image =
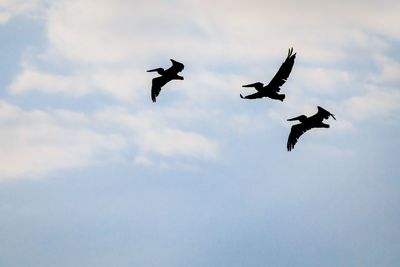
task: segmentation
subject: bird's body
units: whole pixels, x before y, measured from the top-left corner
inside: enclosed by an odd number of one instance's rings
[[[171,61],[173,65],[165,71],[163,68],[158,68],[146,71],[149,72],[156,72],[161,76],[154,78],[153,78],[152,82],[151,97],[153,102],[156,102],[156,98],[159,94],[161,90],[161,89],[164,85],[172,80],[184,80],[184,78],[183,77],[178,75],[178,73],[182,71],[184,69],[184,65],[183,64],[172,59],[171,60]]]
[[[322,108],[318,105],[318,112],[312,116],[308,117],[304,115],[299,116],[288,120],[289,121],[294,121],[298,120],[301,123],[296,124],[291,127],[291,131],[288,138],[287,147],[287,151],[291,151],[294,147],[301,135],[313,128],[327,128],[331,127],[327,124],[323,123],[323,119],[327,119],[331,116],[336,120],[333,114]]]
[[[286,60],[282,64],[280,68],[273,78],[270,83],[265,86],[260,82],[252,83],[254,84],[243,85],[243,87],[254,87],[258,92],[250,95],[244,96],[240,95],[241,98],[246,99],[255,99],[260,98],[267,97],[278,100],[283,101],[285,97],[285,94],[279,94],[280,88],[286,81],[290,74],[294,64],[295,56],[296,58],[296,53],[293,54],[293,48],[290,48]]]

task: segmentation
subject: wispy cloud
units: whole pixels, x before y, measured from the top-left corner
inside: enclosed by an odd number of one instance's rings
[[[154,156],[169,157],[188,157],[203,160],[217,159],[221,154],[221,144],[230,141],[225,135],[257,134],[271,127],[265,121],[268,117],[273,123],[289,128],[286,118],[300,114],[313,114],[319,104],[339,116],[340,122],[331,126],[341,134],[354,128],[354,122],[371,114],[381,117],[398,108],[398,92],[392,85],[398,82],[399,61],[388,54],[393,45],[391,40],[400,38],[400,31],[392,24],[398,20],[395,10],[400,10],[400,5],[395,1],[389,1],[384,5],[371,1],[363,2],[361,10],[359,0],[345,3],[333,2],[323,5],[311,0],[299,3],[290,1],[277,2],[265,1],[235,2],[227,1],[175,1],[173,5],[164,1],[157,1],[150,5],[143,1],[103,0],[95,2],[84,0],[59,0],[46,3],[44,38],[49,42],[46,48],[23,62],[21,71],[7,88],[8,96],[18,98],[27,93],[36,93],[66,99],[99,94],[111,97],[101,107],[81,114],[89,121],[82,124],[83,129],[102,136],[111,133],[122,138],[124,145],[138,152],[133,157],[137,164],[150,165]],[[285,103],[277,108],[276,103],[249,106],[238,98],[238,93],[246,91],[240,86],[247,82],[269,82],[283,61],[289,46],[293,46],[298,54],[292,74],[282,90],[287,96]],[[161,93],[162,100],[156,105],[147,104],[152,76],[145,73],[146,69],[159,66],[168,67],[171,56],[185,63],[184,81],[167,85]],[[9,0],[6,10],[25,10],[8,12],[7,19],[14,14],[31,12],[45,2],[37,1],[32,8],[18,1],[13,4]],[[49,125],[69,129],[62,121]],[[46,112],[57,120],[57,109]],[[377,20],[377,14],[384,14],[385,20]],[[25,111],[24,116],[30,116],[31,112]],[[382,85],[378,90],[377,83]]]
[[[174,110],[164,110],[161,117],[155,113],[151,112],[146,112],[130,113],[126,108],[108,108],[95,114],[97,120],[117,127],[128,135],[133,135],[132,142],[138,147],[142,154],[159,155],[168,157],[173,156],[177,156],[192,157],[202,159],[215,159],[219,157],[219,148],[217,143],[195,132],[181,129],[169,126],[168,124],[175,119]]]
[[[2,0],[0,3],[0,24],[6,23],[7,22],[14,17],[20,15],[30,15],[30,16],[37,12],[43,5],[46,2],[43,0],[31,0],[27,1],[21,0]]]
[[[34,91],[46,94],[70,96],[75,97],[79,97],[93,93],[101,93],[112,97],[120,101],[125,101],[129,102],[135,99],[145,87],[149,86],[148,82],[144,80],[144,75],[140,75],[136,69],[124,69],[120,70],[110,69],[79,70],[81,72],[68,75],[63,75],[59,74],[42,72],[33,68],[25,68],[8,87],[7,91],[15,96]]]
[[[0,167],[0,178],[7,179],[25,177],[33,178],[46,176],[54,171],[73,168],[78,168],[109,161],[120,160],[128,163],[131,159],[121,157],[121,151],[128,149],[138,152],[135,158],[134,162],[141,165],[151,165],[151,157],[156,156],[162,157],[166,160],[171,157],[177,157],[192,158],[200,160],[216,160],[219,156],[219,148],[217,144],[200,134],[171,127],[154,117],[131,113],[122,108],[100,110],[90,114],[65,110],[25,110],[2,101],[0,105],[0,130],[2,134],[1,143],[0,159],[3,164]],[[127,153],[133,156],[133,152]]]
[[[40,262],[41,266],[339,266],[399,266],[399,183],[400,169],[397,158],[400,107],[399,78],[400,2],[396,0],[350,0],[346,1],[294,0],[249,0],[245,1],[215,0],[0,0],[0,26],[6,46],[2,49],[0,109],[0,263],[5,266],[31,266],[33,262]],[[240,99],[239,94],[254,93],[254,88],[241,88],[243,84],[259,81],[267,84],[280,67],[291,45],[297,53],[295,65],[281,92],[287,95],[284,102],[262,99],[252,101]],[[292,122],[285,121],[301,114],[314,115],[318,104],[336,115],[337,120],[327,119],[330,128],[310,130],[302,136],[294,151],[286,153],[286,143]],[[151,80],[156,75],[145,71],[150,68],[169,67],[171,57],[185,63],[184,81],[173,81],[165,86],[155,104],[150,99]],[[53,177],[60,179],[26,183],[23,179],[46,179]]]
[[[356,96],[351,98],[345,102],[345,109],[350,116],[357,119],[377,118],[387,116],[392,112],[400,110],[400,92],[397,88],[393,90],[386,90],[383,88],[370,88],[364,95]]]
[[[0,179],[21,178],[19,177],[34,178],[48,174],[50,172],[60,170],[86,166],[105,159],[110,159],[109,153],[116,150],[120,150],[125,145],[125,141],[123,137],[117,134],[100,133],[86,126],[86,123],[88,119],[84,114],[67,111],[60,111],[53,113],[38,110],[26,111],[4,102],[0,102],[0,130],[2,134],[1,143],[0,160],[2,163],[0,167]]]

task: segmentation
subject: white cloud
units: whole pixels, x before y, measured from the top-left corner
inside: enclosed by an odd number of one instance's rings
[[[166,109],[162,112],[140,112],[133,114],[122,108],[110,108],[100,111],[95,114],[96,119],[101,122],[118,127],[120,132],[124,132],[131,137],[135,146],[139,148],[141,155],[157,155],[167,157],[191,157],[206,160],[211,160],[219,158],[219,148],[217,143],[195,132],[187,130],[183,130],[169,126],[175,119],[176,112],[170,109]]]
[[[167,126],[168,120],[164,122],[151,113],[131,113],[123,108],[109,108],[97,111],[91,114],[87,114],[65,110],[35,110],[27,111],[3,101],[0,105],[0,131],[1,135],[0,146],[0,160],[2,164],[0,168],[0,180],[5,179],[25,177],[44,177],[54,171],[66,169],[83,167],[101,162],[107,162],[115,160],[127,160],[120,157],[122,150],[129,150],[132,154],[136,153],[134,162],[139,165],[151,167],[154,156],[161,157],[165,160],[173,158],[189,158],[201,160],[214,160],[219,158],[219,148],[217,143],[197,133]],[[170,113],[163,118],[174,117]]]
[[[174,155],[179,156],[192,156],[204,159],[215,159],[218,155],[218,146],[204,137],[196,133],[186,132],[176,129],[163,128],[165,129],[150,131],[140,135],[136,145],[140,146],[145,152],[149,152],[159,154],[163,156],[170,156]]]
[[[28,0],[30,1],[22,0],[1,0],[0,3],[0,24],[8,22],[11,19],[15,16],[20,15],[25,15],[29,14],[33,15],[33,13],[39,9],[43,5],[45,1],[41,0]]]
[[[284,48],[293,45],[309,60],[332,60],[342,59],[345,55],[342,50],[344,45],[366,43],[359,35],[366,27],[398,36],[398,31],[384,31],[388,25],[380,23],[370,23],[371,19],[375,17],[377,5],[372,3],[363,3],[363,9],[360,11],[358,1],[347,2],[344,8],[343,3],[329,3],[329,8],[319,2],[308,1],[299,3],[288,1],[278,3],[270,1],[231,2],[223,1],[176,1],[171,5],[163,1],[153,1],[151,6],[142,1],[129,1],[125,0],[111,1],[105,0],[97,1],[95,7],[91,1],[77,0],[55,2],[50,9],[47,27],[48,36],[52,49],[67,59],[85,62],[124,62],[134,60],[138,62],[148,62],[160,56],[176,55],[191,61],[204,62],[204,59],[217,61],[220,59],[245,61],[266,58],[277,54]],[[399,9],[399,5],[393,5],[393,10]],[[168,29],[162,26],[168,24]]]
[[[83,80],[76,77],[69,77],[61,75],[49,74],[40,72],[35,70],[31,70],[27,69],[17,76],[13,83],[9,86],[8,91],[15,94],[19,94],[33,90],[41,91],[47,93],[67,93],[71,95],[78,96],[83,94],[90,90]]]
[[[328,5],[313,1],[305,1],[300,4],[293,1],[284,1],[279,3],[268,1],[232,2],[222,1],[176,1],[173,6],[163,1],[156,1],[149,5],[142,1],[119,0],[115,1],[103,0],[97,1],[95,5],[89,0],[60,0],[51,2],[46,20],[46,32],[49,43],[48,56],[72,64],[73,71],[71,75],[63,76],[27,69],[18,76],[11,88],[11,92],[23,92],[35,89],[47,92],[61,92],[78,96],[99,90],[118,99],[130,99],[149,86],[151,78],[144,75],[144,70],[151,66],[165,65],[169,57],[175,57],[183,60],[188,70],[195,69],[190,79],[185,80],[185,86],[201,85],[203,89],[193,91],[185,90],[192,99],[209,98],[214,96],[217,88],[231,88],[242,81],[243,77],[230,73],[229,64],[238,64],[245,68],[258,68],[253,62],[281,62],[283,53],[288,47],[293,45],[298,55],[296,66],[297,77],[301,77],[307,87],[316,92],[332,93],[340,82],[350,82],[352,75],[335,63],[346,61],[353,51],[350,49],[359,48],[377,54],[384,53],[387,48],[387,40],[375,36],[367,31],[383,32],[395,38],[399,36],[395,31],[386,31],[386,23],[371,23],[377,12],[389,11],[381,5],[370,1],[363,3],[363,9],[359,10],[359,1],[350,1],[345,4],[333,2]],[[211,72],[203,71],[211,66],[223,64],[228,71],[218,74],[215,70]],[[393,10],[400,10],[400,5],[393,0],[385,4]],[[392,76],[397,73],[395,67],[384,71],[386,76]],[[393,12],[387,12],[392,19]],[[215,86],[209,89],[209,83]],[[330,67],[322,67],[325,63]]]
[[[363,95],[355,96],[346,101],[344,105],[344,109],[347,114],[352,118],[357,119],[365,119],[373,117],[380,117],[385,116],[396,110],[400,109],[400,90],[385,90],[385,88],[371,88]]]
[[[379,55],[375,57],[375,58],[380,68],[380,72],[379,74],[371,75],[373,80],[381,83],[394,82],[400,83],[400,62],[386,56]]]
[[[0,146],[2,149],[0,151],[0,180],[24,177],[29,178],[44,176],[53,171],[81,167],[110,158],[109,153],[123,148],[125,144],[124,138],[116,134],[99,133],[87,127],[85,123],[87,119],[83,114],[66,111],[59,111],[53,114],[48,112],[36,110],[32,111],[25,111],[17,107],[0,101],[0,131],[1,135]]]
[[[7,124],[3,130],[10,135],[23,132],[29,158],[38,149],[59,159],[53,168],[64,168],[88,164],[100,154],[114,149],[100,145],[111,132],[139,154],[133,156],[136,164],[150,167],[155,157],[189,157],[204,160],[216,159],[221,155],[218,137],[223,134],[241,134],[265,130],[263,115],[289,128],[286,119],[292,115],[315,113],[318,104],[339,115],[340,120],[334,128],[341,132],[351,129],[353,121],[371,114],[380,116],[398,108],[398,92],[390,89],[370,90],[365,96],[360,92],[372,82],[397,82],[398,62],[386,56],[389,45],[388,39],[398,39],[400,35],[397,25],[400,6],[396,1],[388,1],[385,5],[372,1],[363,1],[361,10],[359,1],[321,3],[320,1],[251,1],[244,2],[220,1],[175,1],[173,5],[165,1],[153,1],[151,5],[144,1],[110,0],[91,1],[87,0],[58,0],[48,2],[49,7],[44,20],[48,47],[42,54],[26,64],[7,89],[13,98],[32,91],[56,95],[79,97],[90,94],[101,93],[120,101],[128,107],[105,107],[91,113],[54,110],[50,111],[18,111],[19,116],[12,117],[4,103],[0,115],[9,122],[15,121],[15,125]],[[242,84],[259,80],[268,83],[283,60],[288,46],[293,46],[298,54],[294,71],[282,90],[287,96],[284,104],[277,108],[272,103],[256,115],[252,114],[262,109],[247,109],[246,103],[238,109],[239,93],[244,91]],[[170,56],[185,63],[184,80],[167,86],[160,96],[160,101],[155,106],[150,102],[149,93],[152,76],[145,73],[146,69],[159,66],[168,67]],[[354,83],[358,64],[365,64],[365,55],[370,55],[380,70],[369,69],[372,79]],[[13,8],[8,0],[7,15],[0,15],[0,22],[9,19],[11,15],[29,12],[9,10],[33,10],[18,0]],[[69,136],[79,143],[89,142],[88,146],[72,146],[60,150],[59,141]],[[35,116],[33,121],[44,121],[42,126],[22,127],[22,120],[31,120],[31,116]],[[24,154],[22,145],[12,143],[17,154]],[[76,153],[87,155],[80,159],[64,160]],[[57,140],[49,144],[39,138],[47,132],[49,140]],[[341,85],[356,85],[349,91],[340,91]],[[167,99],[168,92],[177,96],[175,102]],[[65,72],[48,71],[54,65]],[[36,165],[26,157],[26,166]],[[341,101],[337,92],[344,93]],[[375,33],[385,35],[378,38]],[[35,132],[43,134],[36,137]],[[266,69],[267,64],[273,67]]]
[[[42,72],[31,68],[25,68],[15,79],[9,86],[7,90],[12,94],[17,95],[33,91],[51,94],[61,94],[69,96],[78,97],[92,93],[101,92],[121,101],[131,101],[140,94],[149,86],[144,79],[143,75],[141,75],[134,69],[110,70],[97,69],[95,70],[82,70],[80,74],[62,75]]]
[[[304,87],[308,90],[313,92],[322,94],[343,93],[339,90],[343,84],[348,84],[351,80],[350,74],[348,72],[341,70],[321,68],[322,67],[311,67],[307,68],[303,67],[296,67],[296,77],[298,78],[298,82],[302,82]]]

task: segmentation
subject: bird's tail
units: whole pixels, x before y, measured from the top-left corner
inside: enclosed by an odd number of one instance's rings
[[[240,96],[243,100],[244,98],[242,94],[241,93]]]
[[[278,100],[283,101],[285,98],[285,94],[281,94],[277,96],[279,97],[276,99],[280,99]]]

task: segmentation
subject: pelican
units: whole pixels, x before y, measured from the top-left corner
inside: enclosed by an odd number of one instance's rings
[[[185,79],[177,74],[180,72],[184,69],[184,65],[183,64],[172,59],[170,59],[172,63],[172,66],[166,70],[162,68],[158,68],[146,71],[149,72],[157,72],[160,76],[152,79],[151,97],[153,102],[156,102],[156,98],[159,94],[161,90],[161,89],[164,85],[172,80],[183,80]]]
[[[294,62],[296,55],[296,53],[293,54],[293,48],[289,48],[288,55],[286,59],[282,64],[278,71],[270,82],[270,83],[265,86],[262,82],[258,82],[251,84],[241,86],[244,87],[251,87],[255,88],[258,92],[244,97],[240,94],[241,99],[253,99],[267,97],[278,100],[283,101],[285,97],[285,94],[278,94],[281,86],[285,83],[291,72]]]
[[[287,146],[287,150],[290,151],[292,150],[300,137],[303,134],[307,131],[313,128],[327,128],[331,127],[327,124],[323,123],[323,119],[327,119],[331,116],[336,120],[333,114],[319,106],[318,107],[318,112],[310,117],[303,115],[287,120],[290,121],[295,121],[297,120],[301,122],[292,126],[288,139]]]

